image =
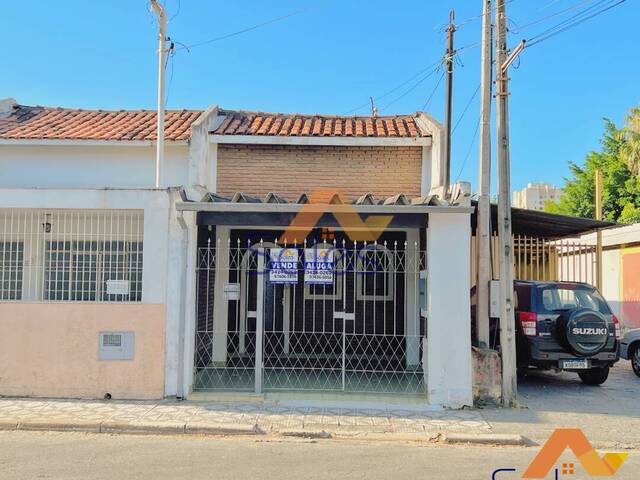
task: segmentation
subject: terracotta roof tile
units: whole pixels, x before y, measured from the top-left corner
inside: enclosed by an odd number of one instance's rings
[[[123,111],[83,110],[17,105],[9,115],[0,118],[0,139],[58,139],[81,140],[156,140],[156,111]],[[388,137],[418,137],[431,135],[419,128],[413,115],[381,116],[376,117],[366,116],[360,117],[272,113],[220,110],[219,114],[226,117],[212,133],[222,135],[295,136]],[[166,112],[165,131],[166,139],[172,141],[189,140],[191,133],[191,125],[200,115],[201,111],[180,110]]]
[[[313,136],[379,137],[413,137],[430,136],[429,132],[421,131],[416,123],[414,115],[379,116],[375,117],[368,116],[360,117],[273,113],[220,110],[218,114],[226,116],[224,120],[212,133],[219,135]]]
[[[35,106],[16,105],[8,116],[0,117],[0,139],[52,139],[85,140],[156,140],[156,111],[114,111],[67,109]],[[183,110],[179,111],[167,111],[165,122],[165,139],[172,141],[187,140],[191,133],[191,124],[201,115],[201,111]]]

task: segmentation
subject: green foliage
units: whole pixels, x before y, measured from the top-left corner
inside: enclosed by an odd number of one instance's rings
[[[628,145],[631,137],[626,129],[619,129],[609,120],[605,119],[605,131],[601,140],[602,147],[600,151],[592,151],[587,155],[583,167],[569,161],[570,172],[570,178],[565,178],[564,193],[558,203],[548,202],[545,206],[545,211],[553,213],[590,218],[595,218],[595,175],[597,170],[601,169],[603,173],[603,219],[623,223],[631,223],[640,221],[640,178],[632,172],[633,165],[629,164],[629,153],[633,149]],[[640,109],[632,109],[638,112],[640,115]]]

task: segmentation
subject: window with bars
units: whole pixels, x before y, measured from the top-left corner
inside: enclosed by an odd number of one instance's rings
[[[143,234],[144,219],[142,210],[86,210],[74,209],[62,210],[0,209],[0,300],[43,301],[142,302]]]
[[[22,295],[24,252],[24,242],[8,242],[0,241],[0,300],[20,300]]]
[[[47,242],[45,253],[44,284],[44,300],[85,301],[142,301],[142,242],[102,241],[67,241],[65,242]]]

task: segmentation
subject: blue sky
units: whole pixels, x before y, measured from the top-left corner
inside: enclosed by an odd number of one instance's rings
[[[177,52],[168,67],[168,108],[204,108],[213,103],[229,108],[287,112],[344,114],[401,84],[440,58],[445,48],[444,26],[451,8],[461,26],[455,37],[458,48],[480,40],[480,21],[479,16],[482,0],[416,1],[349,0],[279,1],[165,0],[170,17],[169,36],[187,46],[301,10],[297,15],[228,39]],[[640,102],[640,64],[637,60],[640,1],[628,0],[622,5],[522,52],[519,68],[511,70],[511,106],[512,186],[519,189],[531,180],[560,184],[568,171],[567,160],[582,162],[587,151],[598,148],[603,116],[621,123],[628,108]],[[156,108],[156,25],[145,0],[113,0],[106,2],[54,1],[2,1],[0,26],[4,39],[0,84],[0,97],[14,96],[20,103],[85,108]],[[595,3],[599,0],[513,0],[506,5],[513,30],[565,9],[572,9],[509,36],[511,47]],[[479,108],[476,95],[453,137],[452,177],[476,183],[478,147],[474,140]],[[381,114],[404,113],[421,109],[437,83],[439,72],[423,79],[427,71],[377,103]],[[458,119],[479,84],[479,47],[463,49],[455,74],[454,121]],[[427,111],[443,120],[444,82],[440,84]],[[356,113],[368,113],[368,106]]]

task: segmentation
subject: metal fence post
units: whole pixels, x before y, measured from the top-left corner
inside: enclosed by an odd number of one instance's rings
[[[262,393],[263,385],[263,350],[264,328],[264,289],[265,275],[264,262],[265,248],[259,248],[257,262],[257,283],[256,324],[256,339],[255,362],[255,369],[254,373],[255,381],[255,393]]]

